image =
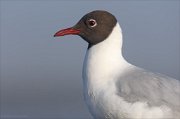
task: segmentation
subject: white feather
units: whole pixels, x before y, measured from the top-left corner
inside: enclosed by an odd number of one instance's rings
[[[100,43],[91,47],[89,50],[87,50],[84,62],[83,73],[84,93],[84,97],[90,111],[94,118],[99,119],[103,118],[108,119],[135,118],[139,119],[150,118],[172,118],[172,110],[166,106],[163,105],[158,107],[151,107],[147,106],[146,102],[140,102],[130,103],[126,101],[121,97],[116,94],[116,90],[115,81],[118,77],[118,76],[123,75],[123,73],[130,69],[134,68],[136,67],[132,65],[125,61],[122,55],[122,34],[121,29],[119,24],[117,23],[109,37]]]

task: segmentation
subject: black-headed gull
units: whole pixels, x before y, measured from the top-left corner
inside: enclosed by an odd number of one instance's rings
[[[89,13],[82,17],[80,21],[74,26],[70,28],[61,30],[57,32],[54,36],[60,36],[72,34],[81,36],[89,44],[84,61],[83,72],[84,97],[90,112],[95,119],[135,119],[154,119],[175,118],[180,119],[180,81],[157,73],[153,73],[137,67],[129,63],[123,58],[122,51],[122,33],[121,28],[115,17],[110,13],[106,11],[97,10]]]

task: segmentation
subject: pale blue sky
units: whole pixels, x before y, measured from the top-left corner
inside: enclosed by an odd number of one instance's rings
[[[0,71],[1,105],[1,116],[6,117],[17,117],[30,118],[41,117],[67,119],[83,119],[87,118],[92,119],[83,100],[82,91],[82,66],[85,53],[87,47],[87,43],[77,36],[67,36],[59,38],[53,38],[54,33],[60,29],[74,25],[82,16],[88,12],[99,9],[106,10],[110,12],[116,16],[122,28],[124,39],[123,54],[126,59],[133,64],[152,71],[161,73],[180,80],[180,5],[180,0],[169,0],[163,1],[159,0],[147,1],[138,0],[118,1],[80,1],[42,0],[35,1],[15,0],[0,0],[0,36],[1,44],[0,51],[1,55],[0,60]]]

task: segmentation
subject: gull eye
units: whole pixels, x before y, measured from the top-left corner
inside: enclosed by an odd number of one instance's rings
[[[92,19],[88,20],[88,23],[90,27],[95,27],[97,24],[96,20]]]

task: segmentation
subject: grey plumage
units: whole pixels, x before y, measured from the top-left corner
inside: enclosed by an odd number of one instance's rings
[[[172,109],[176,114],[180,112],[180,81],[163,75],[155,73],[152,73],[140,68],[139,68],[136,67],[129,70],[120,77],[119,78],[116,83],[117,89],[117,95],[121,96],[123,99],[131,103],[133,103],[138,101],[145,102],[151,107],[152,106],[158,106],[165,105]],[[180,117],[180,114],[178,114],[179,115]]]

